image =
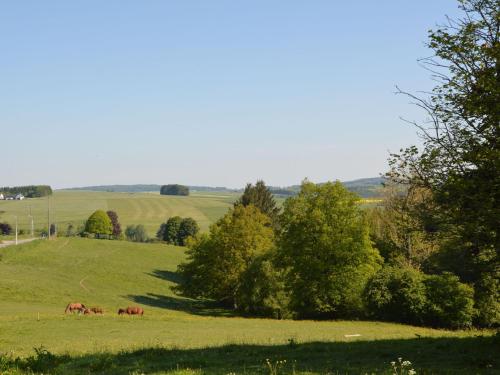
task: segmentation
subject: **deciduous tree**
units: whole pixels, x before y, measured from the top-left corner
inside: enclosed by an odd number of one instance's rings
[[[112,232],[112,225],[111,221],[105,211],[97,210],[90,216],[86,223],[85,231],[89,233],[93,234],[97,237],[104,235],[110,235]]]
[[[367,281],[378,269],[382,260],[377,251],[372,248],[367,225],[358,204],[357,196],[345,189],[340,182],[318,185],[308,182],[304,182],[298,195],[286,200],[282,217],[282,232],[278,248],[280,260],[287,273],[286,282],[291,294],[291,307],[300,317],[329,318],[354,317],[362,314],[362,293]]]
[[[271,250],[274,245],[274,234],[270,224],[270,219],[258,209],[252,205],[245,207],[241,205],[237,205],[211,227],[209,235],[203,235],[195,239],[189,246],[187,261],[179,266],[179,271],[185,279],[179,290],[191,297],[203,297],[212,298],[234,308],[238,308],[238,295],[242,281],[242,276],[252,263],[255,258]]]
[[[112,224],[112,235],[116,238],[120,237],[122,233],[121,225],[120,225],[117,213],[114,211],[109,210],[106,212]]]
[[[449,19],[446,24],[430,32],[428,45],[434,52],[434,56],[423,60],[438,83],[426,98],[407,93],[425,112],[429,120],[423,123],[412,122],[418,129],[423,142],[423,148],[411,147],[393,155],[390,161],[391,169],[387,177],[410,187],[427,189],[432,193],[433,209],[427,213],[443,236],[442,250],[449,256],[441,257],[440,270],[449,270],[459,275],[461,279],[476,286],[476,302],[483,325],[498,324],[500,320],[492,321],[490,317],[500,314],[483,314],[483,309],[489,308],[489,301],[500,299],[498,288],[488,288],[495,295],[491,296],[479,291],[487,280],[497,286],[499,278],[498,255],[500,244],[500,238],[498,234],[500,211],[500,124],[500,9],[498,0],[460,0],[460,7],[465,15],[460,19]],[[450,269],[448,265],[458,265],[453,259],[461,259],[461,266]]]

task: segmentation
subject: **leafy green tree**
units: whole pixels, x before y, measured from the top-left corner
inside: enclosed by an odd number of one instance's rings
[[[199,231],[199,227],[197,223],[194,219],[190,218],[183,218],[176,216],[168,219],[166,223],[162,223],[159,228],[156,235],[157,238],[170,244],[181,246],[185,246],[186,242],[189,237],[194,237]]]
[[[420,151],[415,145],[391,156],[389,178],[408,186],[428,189],[432,194],[433,207],[426,214],[434,223],[442,238],[441,248],[448,256],[438,258],[443,261],[437,265],[439,270],[449,270],[459,275],[463,281],[475,285],[476,306],[486,308],[493,296],[481,292],[481,285],[491,279],[496,286],[500,276],[498,261],[500,242],[498,219],[500,215],[500,175],[499,171],[500,161],[500,11],[498,0],[462,0],[459,5],[465,15],[460,19],[450,19],[447,24],[430,32],[428,45],[434,52],[436,56],[424,60],[439,83],[427,97],[419,97],[407,93],[424,111],[429,120],[422,124],[413,123],[418,129],[424,143]],[[494,317],[500,314],[490,312],[479,315]],[[499,324],[499,320],[485,322],[485,324]],[[461,259],[462,266],[457,265],[456,259]],[[451,269],[448,264],[459,266]]]
[[[188,238],[196,236],[199,231],[199,227],[197,223],[194,219],[190,218],[184,218],[181,222],[178,231],[177,237],[177,241],[180,246],[185,246]]]
[[[209,235],[203,235],[193,239],[187,252],[188,260],[179,266],[179,271],[184,280],[179,289],[185,294],[192,297],[202,297],[211,298],[234,308],[238,309],[238,296],[242,281],[242,276],[252,263],[255,258],[271,250],[274,246],[274,235],[269,218],[258,209],[252,205],[245,207],[241,205],[237,205],[211,227]]]
[[[97,210],[90,216],[86,223],[85,231],[89,233],[93,234],[98,238],[104,235],[105,236],[112,234],[112,225],[111,221],[105,211]]]
[[[474,292],[473,288],[460,282],[458,277],[450,273],[445,273],[441,275],[434,275],[428,276],[425,280],[427,292],[428,305],[427,310],[427,323],[433,326],[455,328],[460,328],[471,327],[475,313],[474,306]]]
[[[182,221],[182,217],[176,216],[168,219],[165,227],[163,240],[170,244],[176,245],[180,245],[179,240],[179,230],[181,226]]]
[[[386,262],[393,264],[400,264],[418,268],[426,267],[429,260],[438,249],[439,238],[437,238],[432,224],[425,216],[426,211],[429,204],[430,192],[422,189],[403,189],[388,183],[383,190],[383,199],[380,205],[367,210],[367,217],[370,228],[370,236],[374,244]]]
[[[275,228],[279,226],[278,224],[279,214],[280,211],[276,204],[275,200],[271,191],[265,184],[262,180],[256,182],[255,186],[251,184],[247,184],[244,191],[242,195],[234,204],[236,205],[240,204],[244,206],[253,205],[259,209],[270,218]]]
[[[283,270],[277,267],[274,259],[273,252],[268,252],[263,255],[255,257],[241,277],[241,284],[237,294],[237,300],[238,310],[249,315],[268,317],[279,319],[290,317],[291,313],[288,308],[289,302],[289,296],[285,289],[284,276]]]
[[[361,315],[363,310],[362,294],[367,281],[378,269],[382,260],[377,251],[372,248],[368,228],[358,204],[359,197],[345,189],[339,181],[319,186],[309,182],[303,182],[299,195],[286,199],[281,220],[282,230],[279,246],[279,258],[287,272],[286,278],[287,286],[291,293],[291,308],[301,317],[328,318],[353,317]]]
[[[165,241],[164,240],[166,229],[166,223],[162,223],[159,228],[156,234],[156,238],[161,241]]]
[[[112,224],[112,234],[115,238],[119,238],[121,236],[122,232],[121,225],[120,225],[117,213],[114,211],[109,210],[106,212]]]
[[[148,240],[148,236],[144,226],[140,224],[138,225],[131,225],[127,226],[125,230],[125,234],[126,238],[130,241],[137,242],[147,242]]]
[[[376,319],[411,324],[424,324],[426,316],[427,300],[426,288],[424,283],[425,275],[419,271],[411,267],[405,266],[385,266],[377,272],[368,283],[365,290],[365,298],[369,316]]]

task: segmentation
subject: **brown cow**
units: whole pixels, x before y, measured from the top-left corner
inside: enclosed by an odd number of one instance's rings
[[[81,312],[86,309],[85,305],[81,303],[69,303],[66,308],[65,311],[65,313],[76,311]]]
[[[125,309],[121,309],[121,307],[118,311],[118,315],[126,314],[129,315],[141,315],[141,317],[144,313],[144,311],[142,308],[138,307],[128,307]]]
[[[93,307],[89,309],[91,310],[89,311],[91,311],[96,314],[103,314],[104,312],[102,308],[98,307]]]

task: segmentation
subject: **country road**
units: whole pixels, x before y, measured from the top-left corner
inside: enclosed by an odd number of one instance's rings
[[[8,246],[15,245],[15,240],[10,240],[8,241],[4,241],[1,243],[0,244],[0,248],[6,247]],[[32,238],[30,239],[26,239],[18,240],[18,244],[21,244],[33,241],[41,238]]]

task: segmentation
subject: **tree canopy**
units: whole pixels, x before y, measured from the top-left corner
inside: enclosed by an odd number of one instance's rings
[[[122,233],[122,231],[121,226],[119,222],[117,213],[114,211],[109,210],[106,212],[112,224],[112,235],[116,238],[120,237]]]
[[[97,237],[101,235],[108,235],[112,234],[112,225],[111,221],[106,213],[102,210],[97,210],[90,216],[86,223],[85,230],[87,232],[96,235]]]
[[[286,284],[290,291],[292,309],[301,317],[323,317],[334,318],[359,316],[363,311],[362,294],[366,283],[379,267],[382,260],[377,251],[372,248],[367,225],[359,208],[357,196],[345,189],[339,181],[318,185],[308,182],[303,183],[299,194],[286,200],[282,217],[282,232],[278,249],[280,261],[286,270]]]
[[[189,194],[189,189],[187,186],[176,184],[168,184],[170,185],[165,185],[161,186],[160,190],[160,194],[163,195],[175,195],[188,196]]]
[[[188,257],[187,261],[179,266],[179,270],[185,281],[180,288],[185,294],[194,297],[201,297],[212,298],[224,303],[229,306],[238,308],[238,295],[242,280],[242,276],[257,256],[264,254],[272,249],[274,245],[274,234],[270,224],[270,219],[258,209],[252,205],[247,206],[237,205],[211,227],[208,235],[203,235],[195,239],[189,246],[187,253]]]
[[[500,11],[498,0],[462,0],[459,4],[465,15],[460,19],[449,19],[447,23],[430,32],[428,45],[434,52],[434,57],[422,60],[438,83],[426,98],[407,93],[425,112],[429,120],[423,123],[412,122],[418,129],[424,145],[420,150],[415,146],[404,149],[391,157],[388,179],[405,185],[409,189],[425,189],[430,192],[429,203],[420,209],[441,239],[440,250],[436,259],[441,260],[437,266],[440,271],[451,271],[476,287],[476,305],[479,309],[481,320],[487,324],[498,324],[500,320],[500,305],[496,304],[496,313],[491,314],[491,300],[500,300],[500,269],[498,265],[498,254],[500,243],[498,219],[500,215],[500,150],[499,146],[500,126]],[[482,293],[487,289],[494,295]]]
[[[181,246],[185,246],[186,242],[189,237],[194,237],[199,231],[199,227],[197,223],[194,219],[190,218],[182,218],[178,216],[175,216],[168,219],[166,223],[162,223],[159,228],[156,235],[157,238],[170,244]]]
[[[272,222],[274,227],[278,227],[278,221],[279,209],[277,206],[271,190],[265,185],[264,181],[258,180],[255,185],[247,184],[244,191],[242,195],[235,203],[235,205],[240,204],[244,206],[253,205],[259,209],[270,218]]]

